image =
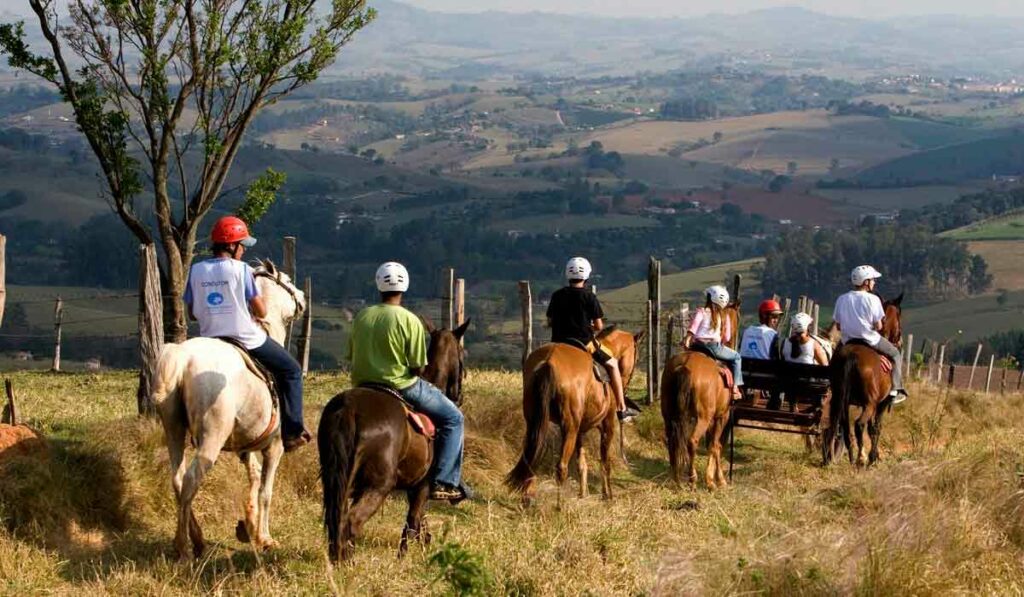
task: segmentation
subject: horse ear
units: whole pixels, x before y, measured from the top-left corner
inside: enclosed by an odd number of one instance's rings
[[[431,321],[426,317],[421,315],[420,318],[421,321],[428,334],[433,333],[436,329]]]
[[[454,330],[453,329],[453,334],[457,340],[461,340],[465,334],[468,329],[471,319],[470,317],[462,324]]]
[[[274,263],[268,258],[263,261],[263,264],[268,273],[272,275],[276,275],[277,269]]]
[[[646,330],[644,330],[640,332],[633,335],[634,339],[634,343],[639,344],[642,340],[646,334]]]
[[[892,301],[892,304],[898,307],[901,307],[901,304],[904,297],[905,292],[901,292],[901,294],[896,298]]]

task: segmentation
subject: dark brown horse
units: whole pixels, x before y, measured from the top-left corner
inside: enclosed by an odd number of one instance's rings
[[[317,436],[323,491],[324,522],[328,537],[328,550],[331,561],[350,558],[363,526],[393,490],[406,490],[409,507],[398,555],[406,551],[409,539],[418,539],[426,543],[431,538],[423,527],[423,516],[429,495],[429,473],[433,460],[433,443],[411,427],[403,403],[381,391],[368,388],[353,388],[332,398],[322,413]],[[463,352],[460,341],[468,326],[468,321],[453,332],[448,330],[431,330],[427,366],[421,374],[424,379],[444,390],[454,386],[456,394],[447,394],[456,404],[462,403],[461,378],[463,368]]]
[[[553,343],[542,346],[529,355],[523,369],[523,410],[526,426],[523,452],[516,466],[506,477],[506,483],[510,488],[522,492],[524,504],[529,504],[535,494],[536,466],[542,455],[549,422],[554,421],[562,431],[561,453],[556,475],[560,499],[562,489],[567,478],[570,458],[575,454],[580,477],[580,498],[587,494],[587,466],[583,448],[583,438],[586,432],[597,427],[600,431],[600,450],[603,496],[611,499],[611,447],[617,423],[617,406],[609,384],[603,383],[595,377],[593,357],[582,349],[570,345]],[[597,338],[612,351],[620,366],[624,387],[628,385],[635,368],[639,343],[643,335],[607,328]]]
[[[830,464],[838,451],[840,436],[849,455],[850,462],[863,466],[873,464],[878,458],[878,448],[883,416],[891,402],[889,395],[892,386],[890,374],[882,369],[882,356],[872,348],[858,343],[849,343],[840,347],[831,361],[830,370],[832,392],[828,426],[823,429],[822,447],[824,465]],[[899,348],[901,344],[901,303],[903,298],[903,293],[895,299],[884,303],[885,315],[881,335]],[[851,406],[861,407],[861,412],[853,424],[858,449],[855,456],[850,435],[850,416],[849,411]],[[869,437],[865,439],[865,428]]]
[[[705,477],[708,488],[725,487],[727,483],[721,461],[721,440],[727,428],[733,391],[725,385],[720,373],[721,363],[702,352],[686,351],[674,356],[665,364],[660,386],[660,405],[666,433],[666,440],[673,480],[678,484],[682,484],[684,465],[687,469],[686,478],[692,487],[697,482],[696,451],[701,438],[707,436],[709,461]],[[734,302],[724,309],[723,315],[730,323],[733,334],[726,344],[732,348],[736,347],[738,334],[739,304]]]

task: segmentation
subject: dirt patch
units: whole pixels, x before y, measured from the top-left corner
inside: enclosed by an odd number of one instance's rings
[[[0,462],[15,455],[26,455],[46,450],[45,441],[29,428],[23,425],[14,425],[0,424]]]
[[[698,201],[704,206],[717,209],[726,203],[737,205],[746,213],[759,214],[770,220],[789,220],[796,224],[815,225],[830,225],[840,223],[848,219],[831,201],[799,189],[786,189],[778,193],[771,192],[757,187],[735,187],[727,190],[706,190],[696,191],[684,198],[689,201]]]

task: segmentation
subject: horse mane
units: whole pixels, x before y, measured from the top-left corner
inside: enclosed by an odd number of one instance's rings
[[[600,341],[608,336],[613,332],[617,331],[617,324],[612,324],[605,327],[596,335],[596,339]]]

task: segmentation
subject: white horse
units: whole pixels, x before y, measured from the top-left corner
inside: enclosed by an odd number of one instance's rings
[[[191,539],[194,555],[198,559],[205,547],[202,532],[192,510],[192,503],[203,480],[222,451],[236,452],[247,469],[250,486],[243,521],[239,521],[235,532],[240,541],[251,541],[256,549],[266,549],[276,545],[269,532],[269,514],[275,474],[283,452],[279,418],[266,383],[250,370],[239,349],[221,340],[210,338],[192,338],[182,344],[166,344],[158,361],[153,399],[162,420],[169,454],[173,488],[179,505],[175,547],[181,559],[188,559],[186,537]],[[273,339],[283,344],[288,324],[306,309],[305,296],[269,259],[255,269],[256,282],[267,309],[267,316],[262,322]],[[184,457],[186,432],[190,433],[196,450],[195,456],[187,467]],[[262,463],[253,456],[253,452],[262,452]]]

